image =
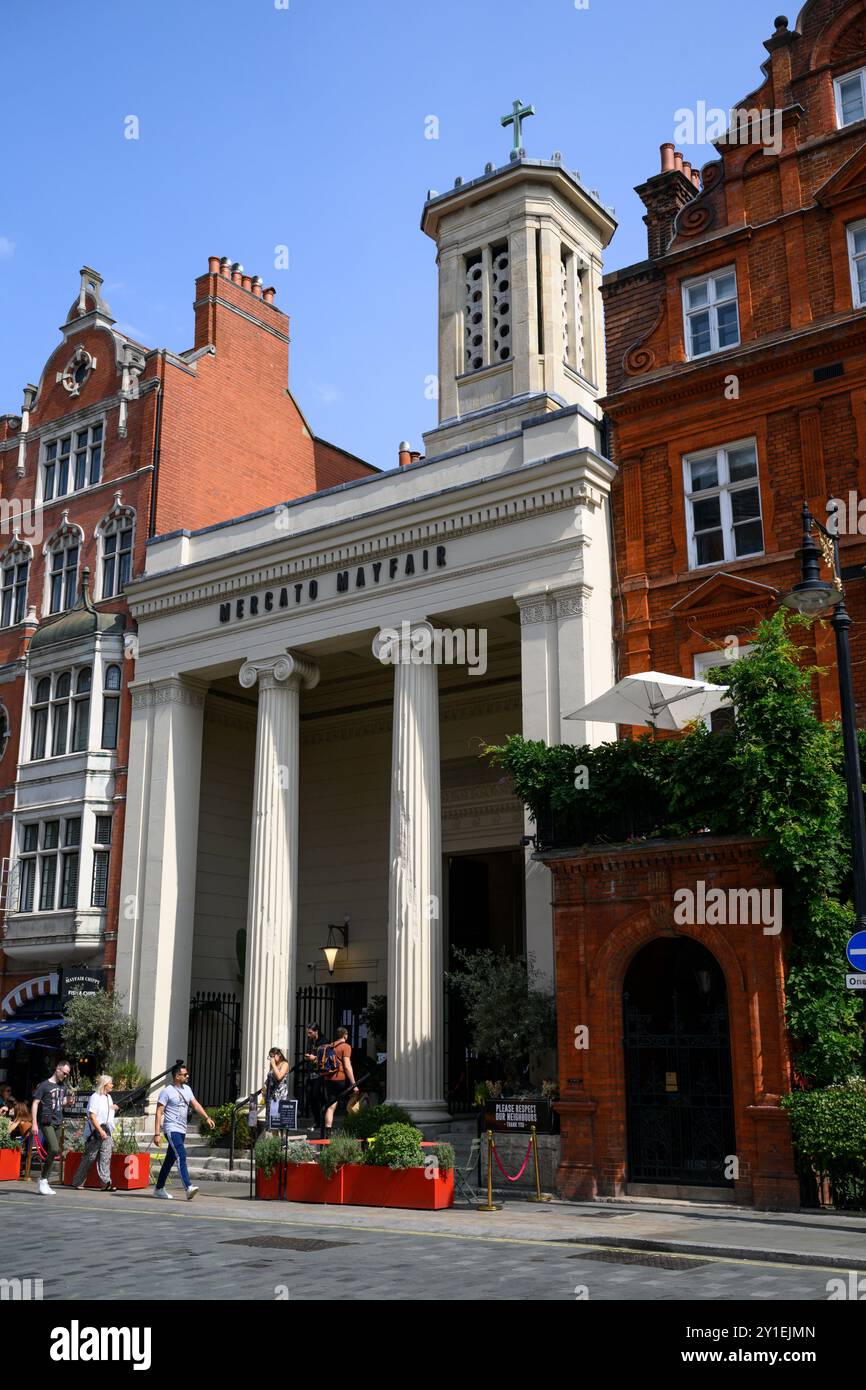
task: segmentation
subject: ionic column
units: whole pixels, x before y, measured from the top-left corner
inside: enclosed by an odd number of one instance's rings
[[[441,898],[441,830],[438,671],[433,655],[433,630],[429,622],[414,623],[397,648],[385,653],[386,632],[380,633],[373,647],[378,657],[395,665],[391,792],[388,966],[388,1101],[405,1107],[418,1123],[448,1120],[444,1096],[443,956]]]
[[[247,689],[259,685],[246,944],[242,1093],[248,1093],[263,1084],[270,1047],[279,1046],[290,1059],[293,1040],[298,881],[299,706],[301,684],[311,690],[319,680],[317,667],[289,653],[278,658],[245,662],[239,673],[240,684]]]

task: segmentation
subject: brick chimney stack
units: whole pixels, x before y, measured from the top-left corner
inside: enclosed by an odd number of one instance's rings
[[[635,189],[647,209],[644,221],[647,227],[649,259],[655,259],[665,254],[671,238],[675,219],[680,210],[697,195],[700,189],[700,177],[697,169],[693,169],[671,142],[660,146],[661,164],[660,171]]]
[[[260,276],[247,274],[241,264],[226,257],[210,256],[207,272],[196,279],[195,316],[195,349],[213,345],[220,354],[241,364],[256,359],[259,371],[266,371],[283,390],[288,378],[289,319],[274,303],[276,289],[264,286]]]

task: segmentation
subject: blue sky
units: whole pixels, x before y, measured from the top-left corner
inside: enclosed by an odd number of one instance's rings
[[[181,351],[191,346],[193,282],[212,254],[229,256],[277,287],[277,302],[292,318],[290,385],[315,432],[385,468],[393,466],[401,437],[420,448],[422,431],[435,425],[435,402],[425,399],[425,380],[436,371],[436,275],[433,243],[418,230],[426,189],[447,190],[458,174],[468,179],[507,159],[511,135],[498,124],[516,96],[537,107],[524,132],[528,155],[546,158],[556,149],[616,213],[620,226],[606,257],[609,270],[645,256],[643,209],[632,188],[658,169],[658,145],[674,136],[674,111],[700,101],[728,109],[756,87],[777,7],[727,0],[723,10],[686,0],[591,0],[584,9],[569,0],[299,0],[228,0],[149,0],[146,6],[91,0],[84,7],[4,0],[3,178],[0,207],[0,413],[20,411],[22,385],[38,379],[87,263],[104,275],[107,296],[119,325],[147,344]],[[274,269],[275,246],[289,248],[289,269]],[[125,139],[125,120],[138,117],[139,139]],[[430,115],[439,120],[439,139],[424,138]],[[687,156],[702,164],[713,152],[685,147]]]

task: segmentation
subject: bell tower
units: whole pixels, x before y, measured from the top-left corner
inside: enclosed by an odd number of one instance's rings
[[[514,143],[508,163],[498,168],[489,163],[481,176],[465,183],[460,177],[445,195],[430,191],[423,212],[421,228],[436,242],[439,273],[438,367],[439,373],[439,425],[425,436],[427,457],[473,441],[505,433],[519,426],[520,420],[576,404],[600,420],[596,400],[605,390],[601,295],[602,255],[616,228],[614,216],[555,153],[550,160],[528,159],[522,144],[522,121],[535,112],[515,101],[513,111],[501,121],[514,127]]]

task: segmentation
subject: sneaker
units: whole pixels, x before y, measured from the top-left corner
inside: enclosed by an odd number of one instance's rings
[[[199,1191],[199,1187],[192,1185],[186,1189],[186,1197],[188,1201],[193,1199]]]
[[[164,1188],[154,1188],[153,1196],[157,1198],[170,1200],[173,1199],[171,1194]]]
[[[56,1195],[55,1190],[51,1188],[46,1179],[39,1179],[37,1187],[38,1193],[41,1195]]]

